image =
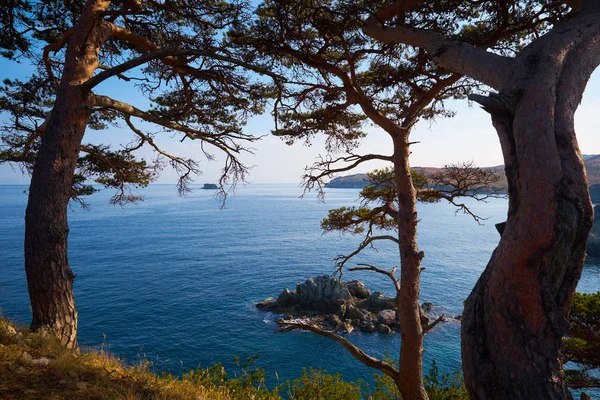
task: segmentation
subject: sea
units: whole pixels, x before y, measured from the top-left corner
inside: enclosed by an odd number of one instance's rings
[[[75,298],[79,314],[79,344],[85,347],[106,348],[133,365],[147,359],[155,370],[180,374],[191,368],[205,368],[221,362],[232,376],[241,372],[233,359],[259,355],[254,366],[265,369],[269,386],[301,376],[304,368],[316,368],[341,374],[345,380],[371,382],[375,371],[363,365],[332,340],[304,332],[277,333],[276,315],[258,310],[255,304],[311,277],[334,273],[334,257],[352,252],[360,242],[360,237],[323,232],[319,225],[330,209],[358,205],[359,189],[326,189],[325,202],[319,201],[315,193],[304,194],[297,185],[265,184],[248,184],[236,188],[223,206],[214,196],[215,192],[197,187],[189,194],[180,197],[173,185],[154,185],[138,190],[144,201],[122,207],[108,204],[113,191],[102,190],[85,199],[90,207],[84,209],[73,203],[69,210],[69,252],[71,268],[77,276],[74,282]],[[434,303],[433,314],[451,317],[461,314],[463,304],[488,261],[500,238],[494,224],[506,220],[507,199],[491,199],[486,203],[469,200],[465,202],[475,213],[486,219],[479,223],[447,203],[419,204],[418,246],[425,254],[421,279],[421,301]],[[0,193],[0,313],[18,323],[27,324],[31,317],[23,262],[24,216],[27,199],[26,186],[1,185]],[[424,368],[429,369],[434,359],[441,372],[451,373],[460,369],[460,323],[455,320],[438,326],[425,336]],[[398,357],[400,335],[354,332],[345,336],[374,357]],[[388,269],[398,265],[398,252],[391,243],[367,249],[349,265],[361,262]],[[370,288],[393,296],[393,286],[387,277],[369,272],[346,272],[342,280],[360,279]],[[600,263],[588,260],[578,287],[583,293],[600,291]]]

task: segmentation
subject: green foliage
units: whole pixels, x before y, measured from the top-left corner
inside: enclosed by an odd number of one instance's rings
[[[279,391],[290,399],[299,400],[360,400],[364,398],[361,395],[361,388],[362,382],[354,383],[344,381],[339,373],[332,375],[328,374],[323,371],[310,368],[308,372],[305,368],[301,377],[285,383],[279,387]]]
[[[570,311],[570,320],[571,324],[595,326],[600,320],[600,292],[592,293],[583,293],[575,292]]]
[[[434,359],[427,375],[423,378],[425,388],[430,400],[470,400],[464,383],[462,374],[459,370],[451,374],[441,374]],[[373,400],[389,400],[387,399],[401,400],[402,396],[394,382],[389,376],[381,374],[374,374],[375,386],[372,396]]]
[[[29,332],[26,327],[18,328],[5,319],[0,317],[0,398],[39,399],[41,394],[57,394],[70,399],[107,398],[205,399],[224,400],[236,399],[279,400],[283,398],[297,400],[396,400],[401,399],[392,380],[387,376],[375,375],[375,385],[372,390],[362,382],[346,382],[339,373],[329,374],[321,370],[305,369],[301,377],[285,382],[270,391],[266,386],[264,370],[255,367],[257,356],[251,356],[241,363],[239,358],[234,359],[239,369],[229,374],[220,363],[207,368],[199,368],[189,371],[179,378],[168,373],[156,374],[148,360],[132,368],[103,349],[99,351],[86,349],[67,350],[51,335]],[[424,377],[426,388],[431,400],[467,400],[459,373],[448,375],[440,374],[434,362],[428,375]],[[44,368],[29,365],[24,359],[24,351],[35,358],[44,356],[51,360],[49,365]],[[23,368],[18,380],[9,368],[13,363]],[[82,381],[88,383],[84,389],[76,385]],[[24,394],[25,389],[34,391]]]
[[[361,207],[345,207],[329,210],[328,217],[322,220],[321,226],[324,231],[339,231],[345,233],[371,235],[374,228],[382,231],[397,230],[399,225],[395,219],[395,213],[398,208],[396,181],[393,170],[389,168],[384,168],[367,173],[370,183],[361,190],[359,196]],[[418,194],[427,186],[427,177],[411,169],[411,178]],[[427,197],[416,196],[419,201],[429,202],[434,201]]]
[[[461,371],[457,371],[450,375],[444,374],[440,374],[435,359],[428,373],[424,378],[424,386],[429,396],[430,400],[470,400],[464,382]]]
[[[600,387],[600,379],[591,375],[590,371],[600,371],[600,292],[595,293],[575,293],[570,311],[570,328],[562,343],[562,351],[565,361],[570,361],[577,364],[579,368],[565,371],[569,386],[577,388]]]
[[[120,80],[121,92],[137,92],[147,100],[148,109],[141,110],[120,102],[118,98],[94,105],[94,95],[89,88],[82,88],[89,96],[89,112],[86,123],[88,131],[127,126],[131,131],[112,149],[104,145],[82,143],[72,193],[74,199],[94,192],[88,182],[94,182],[119,190],[110,202],[120,204],[140,200],[139,196],[131,194],[128,187],[143,187],[153,180],[161,169],[170,164],[179,175],[179,191],[184,193],[192,177],[200,172],[196,161],[181,158],[164,151],[154,139],[159,133],[202,142],[198,152],[211,161],[214,157],[201,146],[208,144],[225,153],[223,174],[220,181],[222,185],[244,179],[247,169],[236,157],[247,149],[241,144],[256,141],[257,137],[244,133],[243,128],[249,116],[264,112],[267,100],[274,95],[274,88],[248,71],[267,71],[256,63],[255,52],[239,52],[227,42],[226,31],[243,25],[250,18],[243,2],[231,1],[199,0],[191,2],[137,1],[111,2],[101,17],[104,21],[129,32],[126,39],[109,36],[97,51],[100,69],[125,68],[109,79]],[[47,1],[20,0],[1,3],[0,12],[0,57],[28,64],[35,68],[33,75],[24,80],[4,79],[0,89],[0,162],[16,163],[26,173],[31,173],[45,133],[46,124],[53,108],[66,62],[66,49],[71,39],[67,33],[81,21],[84,2],[67,0]],[[193,56],[177,56],[177,65],[152,59],[132,69],[124,63],[142,55],[146,56],[154,49],[195,49],[201,53]],[[156,159],[139,159],[137,154],[144,147],[156,153]],[[148,129],[140,120],[155,125]]]

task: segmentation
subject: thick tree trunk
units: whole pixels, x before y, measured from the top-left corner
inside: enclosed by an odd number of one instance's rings
[[[74,347],[76,343],[78,316],[73,294],[73,280],[75,276],[70,269],[67,250],[68,242],[67,206],[71,197],[73,177],[90,110],[94,106],[91,93],[83,91],[78,85],[91,77],[97,65],[98,50],[110,33],[98,18],[109,5],[111,1],[91,0],[87,2],[67,48],[63,73],[54,107],[49,118],[33,171],[25,220],[25,265],[32,312],[31,329],[48,331],[57,337],[64,346]]]
[[[416,238],[417,230],[416,192],[412,183],[409,160],[409,152],[408,134],[393,135],[394,145],[394,152],[393,159],[399,208],[397,217],[399,246],[401,263],[400,270],[400,291],[396,299],[401,338],[399,365],[399,373],[396,383],[404,399],[427,400],[428,396],[424,388],[422,375],[423,335],[419,302],[420,284],[420,263],[424,254],[418,250]]]
[[[466,302],[462,327],[462,357],[466,384],[472,399],[570,399],[559,356],[560,341],[568,326],[568,311],[583,266],[587,236],[592,223],[592,211],[585,172],[575,135],[573,119],[587,80],[600,61],[599,14],[581,14],[562,27],[557,28],[522,51],[516,59],[515,67],[500,94],[478,99],[490,113],[501,142],[509,185],[510,202],[506,227],[489,263]]]
[[[68,228],[67,221],[67,209],[71,194],[73,176],[87,119],[85,100],[75,89],[61,90],[49,121],[32,176],[26,213],[25,264],[33,317],[30,329],[49,329],[65,345],[72,348],[75,344],[77,331],[77,311],[75,306],[72,287],[74,276],[69,266],[67,251]]]

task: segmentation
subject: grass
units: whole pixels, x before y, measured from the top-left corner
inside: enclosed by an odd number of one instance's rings
[[[362,382],[345,382],[339,374],[332,375],[319,370],[306,369],[301,377],[284,383],[270,390],[265,386],[265,370],[254,368],[254,356],[244,362],[236,361],[243,374],[231,378],[220,363],[205,369],[192,370],[180,377],[169,374],[156,375],[150,362],[142,362],[132,367],[105,350],[86,349],[66,350],[52,336],[29,332],[27,328],[17,327],[7,320],[0,318],[0,400],[13,400],[46,399],[50,400],[117,399],[133,400],[200,399],[227,400],[231,399],[274,400],[284,399],[299,400],[388,400],[401,398],[393,382],[387,377],[375,374],[376,388],[369,388]],[[425,378],[426,388],[432,400],[462,400],[467,398],[463,382],[459,374],[449,376],[440,373],[435,366]]]
[[[37,333],[31,333],[25,328],[17,328],[5,319],[0,319],[0,398],[7,400],[48,399],[54,400],[63,399],[124,399],[131,400],[154,399],[224,399],[253,398],[251,394],[241,396],[225,385],[201,385],[189,380],[167,375],[160,376],[150,371],[148,363],[142,363],[136,366],[128,366],[121,360],[102,350],[66,350],[51,337]],[[38,360],[43,357],[50,362],[46,365],[36,365],[34,360]]]

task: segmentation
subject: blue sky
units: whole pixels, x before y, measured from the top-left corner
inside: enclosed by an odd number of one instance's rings
[[[414,130],[411,139],[420,142],[412,147],[411,162],[412,166],[442,166],[446,164],[464,161],[473,161],[480,166],[490,166],[503,164],[499,142],[488,115],[475,104],[470,105],[465,101],[453,101],[448,103],[449,108],[458,112],[455,117],[434,122],[420,122]],[[254,155],[243,155],[242,160],[253,167],[248,178],[251,183],[299,183],[305,166],[313,163],[316,157],[324,152],[324,139],[316,138],[309,147],[298,144],[289,147],[280,139],[269,135],[274,124],[269,114],[252,118],[245,129],[248,133],[259,136],[268,135],[254,144]],[[597,70],[589,82],[581,105],[576,113],[576,129],[580,147],[584,154],[600,154],[600,120],[596,115],[600,107],[600,70]],[[188,141],[182,143],[166,134],[155,139],[166,150],[181,156],[194,158],[200,161],[202,175],[196,178],[197,183],[215,182],[219,176],[223,157],[215,150],[216,160],[208,162],[201,154],[199,144]],[[147,101],[136,91],[117,80],[110,80],[98,87],[96,91],[143,108]],[[367,127],[369,134],[357,152],[390,154],[391,139],[382,131],[374,127]],[[84,140],[95,143],[128,143],[132,137],[126,130],[110,129],[98,132],[88,131]],[[23,78],[32,72],[26,65],[0,60],[0,78]],[[22,175],[18,168],[0,164],[0,184],[28,184],[29,177]],[[177,179],[175,172],[166,168],[156,183],[175,183]],[[379,162],[361,165],[355,172],[364,172],[386,165]],[[152,158],[150,150],[143,154]]]

